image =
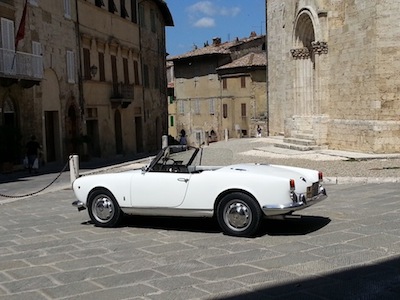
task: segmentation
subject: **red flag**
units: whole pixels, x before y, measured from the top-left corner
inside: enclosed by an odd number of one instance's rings
[[[18,30],[16,35],[15,42],[15,49],[17,49],[17,44],[18,46],[19,41],[23,39],[25,35],[26,14],[27,8],[27,0],[25,0],[25,4],[24,6],[22,15]]]

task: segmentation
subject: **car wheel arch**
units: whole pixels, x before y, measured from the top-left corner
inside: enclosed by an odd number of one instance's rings
[[[99,186],[98,186],[94,188],[92,188],[88,194],[87,199],[87,203],[89,206],[89,203],[91,200],[93,194],[97,192],[107,192],[114,196],[114,194],[107,188]]]
[[[236,193],[242,193],[250,197],[259,205],[258,202],[254,196],[254,195],[247,191],[242,189],[236,188],[234,189],[230,189],[226,190],[219,194],[215,201],[214,206],[214,217],[216,214],[217,208],[222,199],[229,194]]]

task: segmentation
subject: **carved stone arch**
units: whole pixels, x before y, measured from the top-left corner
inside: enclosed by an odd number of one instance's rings
[[[301,25],[307,24],[309,20],[310,21],[312,25],[313,33],[316,41],[317,40],[322,40],[322,31],[317,12],[311,7],[309,6],[303,6],[298,12],[294,23],[293,34],[293,43],[295,47],[296,45],[296,34],[303,33],[304,35],[304,29],[305,31],[308,27],[309,26],[305,27]],[[306,21],[306,23],[303,22]]]
[[[320,22],[318,14],[312,6],[303,6],[298,11],[295,20],[292,35],[292,49],[290,50],[293,60],[293,107],[291,119],[289,127],[285,128],[290,136],[307,137],[310,139],[315,139],[317,143],[323,140],[317,133],[320,129],[321,111],[322,92],[321,83],[321,60],[320,55],[328,52],[327,43],[322,40],[323,36]]]
[[[314,103],[315,64],[315,57],[312,46],[316,36],[315,23],[317,22],[315,19],[316,15],[314,15],[310,8],[304,8],[299,11],[297,15],[293,32],[293,48],[291,52],[295,62],[294,94],[294,114],[301,116],[312,116],[315,112],[313,111]],[[311,130],[311,128],[303,128],[306,130]]]

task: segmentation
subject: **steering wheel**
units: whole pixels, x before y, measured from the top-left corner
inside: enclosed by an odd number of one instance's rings
[[[168,162],[171,161],[172,161],[172,164],[170,165],[176,165],[177,163],[174,159],[168,157],[164,158],[163,166],[164,165],[169,165]]]

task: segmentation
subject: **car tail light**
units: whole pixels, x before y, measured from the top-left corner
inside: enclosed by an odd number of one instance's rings
[[[323,180],[323,174],[320,170],[318,175],[319,179],[319,182],[322,182]]]
[[[290,179],[290,190],[293,191],[295,190],[295,180],[294,179]]]

